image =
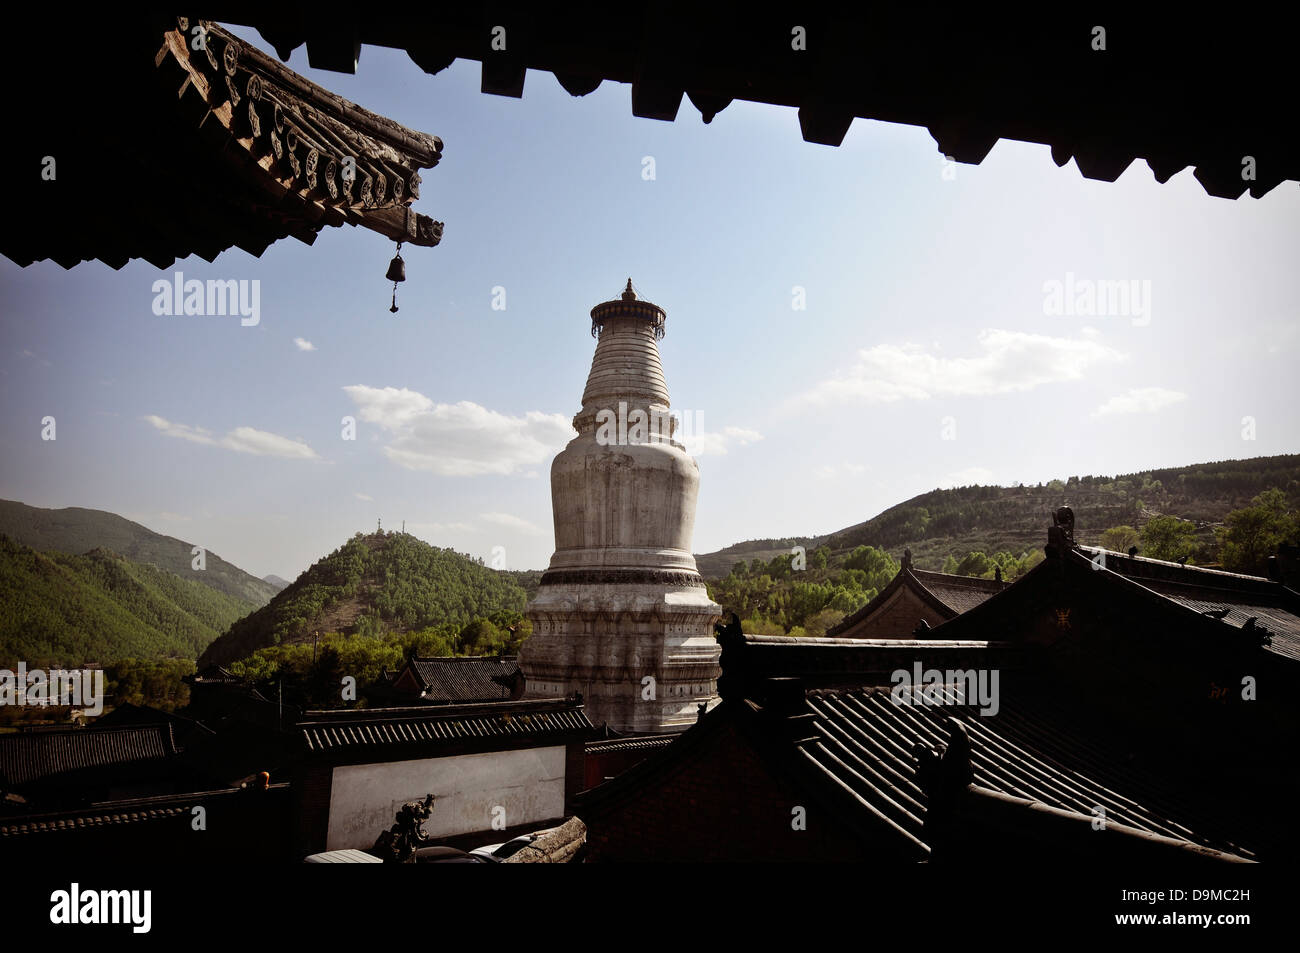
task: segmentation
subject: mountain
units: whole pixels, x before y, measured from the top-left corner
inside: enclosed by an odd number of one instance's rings
[[[272,574],[262,577],[262,580],[274,588],[277,593],[287,587],[291,583],[277,575]]]
[[[310,641],[315,633],[337,632],[368,635],[415,630],[447,622],[464,623],[502,611],[523,611],[526,599],[524,589],[502,574],[463,554],[430,545],[410,535],[398,532],[381,532],[368,535],[358,534],[312,566],[262,608],[233,624],[199,659],[200,668],[211,663],[224,664],[246,657],[261,647]]]
[[[1075,476],[1035,486],[976,486],[932,491],[909,499],[868,520],[825,535],[745,541],[695,558],[702,576],[715,579],[725,577],[737,561],[770,560],[798,545],[810,552],[824,544],[836,555],[866,544],[899,555],[909,547],[919,567],[939,569],[949,554],[959,559],[969,552],[1024,552],[1042,548],[1054,509],[1068,504],[1075,513],[1077,538],[1086,543],[1097,543],[1103,530],[1119,525],[1141,526],[1153,516],[1168,515],[1196,523],[1200,543],[1211,544],[1213,530],[1230,511],[1247,506],[1254,495],[1276,486],[1291,495],[1300,490],[1300,454],[1196,464],[1113,476]]]
[[[21,659],[31,666],[46,664],[80,666],[92,661],[105,664],[127,657],[154,659],[169,657],[193,658],[253,606],[203,584],[145,563],[136,563],[101,547],[81,555],[37,551],[0,533],[0,666],[11,668]]]
[[[0,501],[0,533],[36,550],[80,554],[96,548],[105,548],[136,563],[148,563],[257,607],[265,605],[277,591],[272,585],[247,573],[211,552],[205,554],[205,570],[192,569],[192,543],[156,533],[139,524],[109,512],[75,507],[56,509],[37,508],[13,501]]]

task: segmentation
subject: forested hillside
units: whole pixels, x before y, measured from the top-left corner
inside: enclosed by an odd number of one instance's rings
[[[1124,552],[1133,547],[1150,558],[1217,566],[1229,571],[1262,575],[1281,544],[1300,544],[1300,456],[1286,456],[1148,472],[1119,477],[1085,476],[1034,487],[971,487],[930,492],[892,508],[874,519],[823,537],[756,540],[697,558],[713,599],[742,618],[747,633],[821,636],[847,614],[872,599],[897,571],[902,551],[911,548],[916,567],[981,578],[1015,580],[1041,561],[1052,510],[1065,503],[1074,508],[1078,541]]]
[[[1300,454],[1198,464],[1115,476],[1092,475],[1074,476],[1033,486],[978,486],[931,491],[892,507],[873,518],[827,535],[755,540],[696,557],[702,575],[716,579],[725,576],[737,561],[769,560],[799,544],[810,552],[825,544],[836,557],[863,545],[886,549],[896,556],[909,547],[919,567],[940,570],[950,555],[959,560],[969,553],[1023,552],[1042,548],[1054,509],[1069,504],[1075,512],[1078,537],[1085,543],[1097,543],[1108,528],[1127,525],[1139,530],[1151,519],[1165,515],[1195,525],[1194,549],[1200,549],[1200,562],[1214,561],[1217,545],[1216,528],[1221,528],[1230,512],[1249,507],[1257,494],[1277,487],[1291,500],[1300,494]]]
[[[104,548],[137,563],[148,563],[204,585],[255,607],[265,605],[276,592],[275,587],[247,573],[211,552],[205,554],[205,568],[200,571],[192,568],[193,543],[156,533],[139,524],[109,512],[83,508],[43,509],[12,501],[0,501],[0,532],[14,540],[39,551],[55,551],[77,555],[96,548]]]
[[[261,648],[311,641],[314,634],[339,633],[346,635],[379,636],[412,631],[439,625],[458,626],[502,613],[521,613],[527,600],[524,590],[502,574],[463,554],[431,546],[409,534],[391,532],[357,535],[311,567],[262,608],[236,623],[202,654],[200,666],[213,662],[222,664],[246,657]]]
[[[32,666],[80,666],[90,662],[107,663],[122,658],[159,659],[171,657],[193,658],[253,606],[199,583],[144,563],[136,563],[103,548],[81,555],[37,551],[0,533],[0,663],[11,669],[20,659]]]

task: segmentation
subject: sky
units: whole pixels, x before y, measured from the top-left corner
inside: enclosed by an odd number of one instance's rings
[[[425,173],[416,209],[446,224],[441,246],[403,249],[407,275],[390,314],[392,242],[361,227],[324,228],[312,247],[286,238],[256,258],[232,248],[210,264],[192,256],[163,271],[137,260],[117,272],[97,260],[67,271],[53,262],[0,263],[0,497],[39,506],[105,509],[204,547],[254,574],[292,578],[358,531],[391,528],[515,569],[545,568],[553,548],[548,466],[569,438],[594,350],[589,309],[618,295],[627,279],[668,314],[661,362],[702,474],[693,550],[706,553],[742,540],[833,532],[937,486],[1026,483],[1300,450],[1297,307],[1300,296],[1300,187],[1286,182],[1261,199],[1213,199],[1186,169],[1161,186],[1140,159],[1114,184],[1085,180],[1072,162],[1058,169],[1047,146],[1001,140],[980,166],[947,163],[925,128],[856,120],[838,149],[802,141],[796,109],[734,102],[706,126],[686,98],[674,123],[633,117],[629,86],[608,81],[587,97],[571,98],[550,74],[529,71],[522,100],[481,94],[479,64],[463,60],[430,77],[401,52],[365,46],[356,76],[309,69],[301,47],[287,65],[350,100],[445,141],[442,163]],[[259,281],[259,318],[154,314],[154,281],[193,278]],[[234,32],[270,52],[256,31]]]

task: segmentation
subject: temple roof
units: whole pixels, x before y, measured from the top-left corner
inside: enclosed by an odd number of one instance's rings
[[[409,661],[408,668],[414,675],[421,686],[423,699],[436,702],[464,703],[511,699],[514,695],[517,680],[521,678],[517,656],[496,657],[444,657],[414,658]]]
[[[991,580],[924,570],[912,569],[911,574],[925,589],[952,610],[954,614],[959,614],[977,606],[990,597],[1006,588],[1009,583],[996,579]]]
[[[836,637],[850,630],[891,600],[900,588],[909,587],[925,602],[932,606],[939,615],[946,619],[951,619],[979,605],[992,596],[1006,588],[1010,584],[999,579],[989,580],[917,569],[911,565],[910,559],[906,559],[892,581],[866,604],[843,619],[826,632],[829,637]]]
[[[12,122],[25,133],[1,162],[14,165],[10,180],[30,183],[16,190],[0,242],[0,252],[22,265],[49,258],[68,268],[96,257],[116,269],[139,257],[162,269],[194,253],[208,261],[234,245],[257,257],[273,242],[290,235],[310,245],[323,226],[360,225],[393,240],[430,247],[441,241],[442,225],[412,210],[420,191],[420,172],[439,163],[443,143],[437,137],[411,130],[330,93],[210,21],[116,13],[95,21],[95,46],[109,55],[60,61],[88,102],[53,103],[39,97],[20,97]]]
[[[194,807],[201,805],[210,810],[246,798],[246,793],[239,789],[219,789],[123,799],[87,807],[0,819],[0,838],[125,825],[141,825],[184,818],[187,826],[194,815]],[[274,797],[278,803],[290,795],[290,784],[278,782],[259,794],[264,799]]]
[[[305,713],[297,728],[305,748],[312,753],[355,751],[362,748],[401,746],[437,747],[466,742],[491,744],[500,740],[538,741],[588,736],[594,730],[579,700],[560,699],[542,701],[496,702],[439,710],[426,707],[348,710],[335,712],[315,711]]]
[[[1270,636],[1266,649],[1273,654],[1300,661],[1300,595],[1279,582],[1262,577],[1233,573],[1107,551],[1096,547],[1079,546],[1080,553],[1094,560],[1104,552],[1106,569],[1171,602],[1241,631],[1254,619],[1254,625],[1262,626]]]
[[[654,793],[659,778],[681,778],[694,758],[711,758],[711,741],[732,728],[752,747],[772,773],[807,791],[849,826],[876,842],[882,833],[895,843],[904,859],[923,860],[932,852],[925,820],[931,799],[919,780],[916,746],[940,752],[952,741],[953,722],[960,723],[969,740],[972,781],[969,791],[977,810],[1008,809],[1019,813],[1017,824],[1032,832],[1045,814],[1075,828],[1089,828],[1098,806],[1105,808],[1106,830],[1121,840],[1142,840],[1160,850],[1195,853],[1216,860],[1251,860],[1257,840],[1268,836],[1250,819],[1238,819],[1229,832],[1212,808],[1127,761],[1102,739],[1089,736],[1087,717],[1068,713],[1039,698],[1003,699],[997,713],[982,716],[976,705],[954,704],[951,693],[937,704],[920,697],[912,704],[897,704],[888,689],[873,685],[815,690],[796,676],[744,681],[749,690],[727,694],[722,703],[670,745],[619,776],[578,796],[578,811],[597,831],[613,809]],[[724,672],[734,678],[769,637],[745,636],[739,654],[724,656]],[[794,656],[789,642],[773,643],[774,650]],[[833,645],[824,644],[811,650],[842,655]]]
[[[707,124],[735,99],[796,108],[799,128],[805,141],[838,147],[856,118],[925,126],[943,156],[978,165],[1001,138],[1051,145],[1051,160],[1061,166],[1073,159],[1084,177],[1112,182],[1134,162],[1143,159],[1158,183],[1193,165],[1196,179],[1213,196],[1262,196],[1284,180],[1300,181],[1300,137],[1287,91],[1293,88],[1291,34],[1255,17],[1216,20],[1212,56],[1205,54],[1205,24],[1200,18],[1135,6],[1091,12],[1077,5],[1021,11],[974,6],[946,8],[939,20],[926,6],[818,11],[776,7],[708,10],[697,5],[681,16],[661,6],[608,7],[597,17],[578,10],[495,9],[490,17],[473,5],[447,4],[406,9],[401,17],[324,17],[313,6],[264,1],[221,3],[222,20],[256,27],[283,59],[305,42],[312,67],[355,72],[363,43],[405,50],[420,68],[435,75],[460,58],[480,61],[482,92],[521,98],[528,72],[549,72],[571,96],[584,96],[608,80],[631,85],[631,112],[640,117],[673,121],[686,98]],[[1249,95],[1239,91],[1242,74],[1251,76]],[[1252,175],[1244,174],[1244,158],[1253,159]]]
[[[1091,818],[1094,807],[1103,806],[1109,824],[1248,857],[1253,853],[1222,834],[1184,805],[1175,790],[1112,756],[1058,711],[1004,701],[996,716],[982,717],[975,705],[932,704],[918,698],[914,704],[895,704],[888,689],[810,691],[806,704],[813,714],[808,741],[798,743],[799,755],[815,770],[910,837],[923,842],[927,797],[918,784],[913,745],[941,748],[948,743],[951,721],[961,722],[970,740],[973,783],[984,791],[1008,795]]]
[[[1008,621],[1041,608],[1040,594],[1057,585],[1067,586],[1085,604],[1114,608],[1122,603],[1162,622],[1162,631],[1177,632],[1185,644],[1222,645],[1248,651],[1259,651],[1289,660],[1300,660],[1300,595],[1279,581],[1106,551],[1095,547],[1073,546],[1039,564],[1016,583],[932,630],[934,637],[951,640],[976,638],[985,632],[1007,632]]]
[[[0,788],[8,790],[49,778],[82,770],[169,759],[178,754],[170,723],[137,727],[24,732],[0,735]]]

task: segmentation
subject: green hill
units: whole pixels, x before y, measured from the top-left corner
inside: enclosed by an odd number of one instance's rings
[[[83,508],[43,509],[12,501],[0,501],[0,533],[35,550],[80,554],[96,548],[105,548],[136,563],[148,563],[256,607],[265,605],[276,592],[275,587],[247,573],[211,552],[206,553],[204,571],[192,570],[192,543],[156,533],[139,524],[109,512]]]
[[[109,663],[122,658],[156,659],[170,657],[194,658],[252,606],[197,582],[147,564],[133,562],[101,547],[82,555],[37,551],[0,533],[0,663],[10,668],[19,661],[77,667],[90,662]]]
[[[198,665],[224,664],[246,657],[263,647],[311,641],[314,633],[336,632],[369,635],[409,631],[444,623],[464,623],[502,611],[523,611],[526,599],[524,590],[502,574],[452,550],[434,547],[406,533],[390,532],[355,536],[338,549],[318,561],[265,606],[237,622],[202,654]]]
[[[1077,536],[1085,543],[1096,543],[1105,529],[1121,525],[1143,526],[1150,518],[1165,515],[1196,523],[1199,543],[1213,546],[1213,531],[1231,511],[1247,506],[1256,494],[1275,486],[1293,496],[1300,488],[1300,455],[1282,455],[1151,470],[1117,476],[1079,475],[1034,486],[979,486],[930,491],[892,507],[868,520],[825,535],[747,541],[695,558],[703,576],[715,579],[725,577],[738,561],[769,560],[799,545],[810,551],[825,544],[836,557],[864,544],[888,551],[896,557],[909,547],[919,567],[939,570],[950,554],[959,560],[968,552],[1015,552],[1042,549],[1053,510],[1062,505],[1071,505],[1076,517]]]

